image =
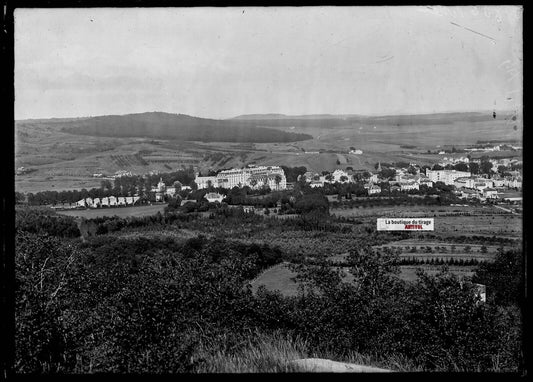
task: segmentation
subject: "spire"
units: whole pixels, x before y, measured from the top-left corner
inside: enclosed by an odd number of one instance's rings
[[[381,171],[382,169],[380,163],[380,161],[378,161],[378,166],[377,171]]]

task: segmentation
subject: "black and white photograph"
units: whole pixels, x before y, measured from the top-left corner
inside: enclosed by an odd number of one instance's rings
[[[487,374],[522,377],[527,376],[525,339],[526,259],[523,213],[523,5],[393,6],[301,6],[77,7],[22,7],[13,9],[13,168],[6,171],[13,178],[13,250],[4,253],[12,258],[13,351],[4,375],[133,375],[298,373]]]

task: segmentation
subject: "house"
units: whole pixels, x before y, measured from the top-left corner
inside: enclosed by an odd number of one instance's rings
[[[477,182],[475,183],[474,184],[474,188],[480,191],[482,191],[487,188],[489,188],[489,186],[484,182]]]
[[[186,199],[184,201],[183,199],[180,203],[180,206],[183,206],[188,203],[196,203],[196,200]]]
[[[110,208],[112,206],[117,206],[117,198],[115,196],[111,196],[109,198],[108,196],[109,203]]]
[[[165,193],[167,196],[171,196],[171,197],[175,195],[176,193],[176,188],[174,187],[167,187]]]
[[[348,182],[351,177],[350,177],[348,173],[342,170],[338,169],[336,169],[332,174],[333,178],[333,182],[339,182],[341,183]]]
[[[225,196],[218,193],[207,193],[205,196],[205,197],[210,203],[217,202],[221,203]]]
[[[463,189],[465,190],[461,190],[461,194],[460,194],[459,198],[464,199],[477,199],[479,198],[479,194],[476,191],[468,189]]]
[[[84,199],[82,199],[77,202],[76,203],[76,207],[86,207],[86,200]]]
[[[101,199],[101,205],[102,207],[106,206],[104,207],[109,207],[109,201],[108,197],[105,197]]]
[[[419,185],[418,183],[414,181],[409,181],[411,182],[404,182],[400,183],[400,190],[403,191],[415,190],[419,190]]]
[[[421,185],[425,185],[429,188],[433,187],[433,182],[429,179],[425,177],[421,177],[419,181],[420,186]]]
[[[309,184],[311,188],[323,187],[324,185],[324,181],[320,181],[312,180]]]
[[[381,187],[377,186],[379,185],[371,184],[368,188],[368,194],[370,195],[374,194],[381,193]]]
[[[101,206],[101,202],[100,198],[94,198],[92,205],[93,208],[96,208]]]
[[[483,190],[483,196],[488,199],[494,199],[498,198],[497,194],[497,190],[493,188],[487,188]]]
[[[118,197],[117,200],[117,205],[120,206],[125,206],[126,204],[126,198],[124,197]]]
[[[363,151],[359,149],[354,149],[356,150],[350,150],[350,152],[348,153],[352,154],[359,155],[363,154]]]

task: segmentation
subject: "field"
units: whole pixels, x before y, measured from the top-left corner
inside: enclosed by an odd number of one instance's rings
[[[279,291],[282,295],[289,296],[296,296],[298,292],[299,283],[294,280],[296,273],[290,270],[286,263],[282,263],[268,269],[259,275],[256,279],[251,282],[252,290],[255,294],[261,285],[270,291]],[[417,269],[422,269],[429,274],[434,274],[439,272],[443,268],[439,266],[422,265],[418,266],[400,266],[400,272],[399,276],[402,280],[410,282],[416,282],[417,278],[416,273]],[[470,277],[474,274],[475,267],[469,266],[449,266],[449,270],[460,278],[465,277]],[[344,268],[345,274],[344,281],[349,282],[354,278]]]
[[[482,235],[518,238],[522,236],[523,226],[523,220],[521,215],[513,214],[493,206],[468,206],[464,207],[450,206],[385,206],[350,208],[330,208],[330,213],[339,217],[359,218],[363,221],[373,221],[377,218],[396,217],[409,217],[418,218],[423,217],[434,218],[435,233],[449,236],[464,235]]]
[[[404,161],[431,164],[438,162],[442,156],[426,153],[448,145],[454,145],[460,149],[462,145],[475,144],[481,136],[485,139],[513,139],[522,142],[522,129],[520,125],[514,130],[508,115],[500,114],[496,119],[460,114],[421,116],[409,118],[394,116],[369,118],[321,119],[303,118],[277,121],[265,120],[258,122],[255,126],[268,127],[292,133],[310,134],[314,139],[285,143],[215,142],[183,141],[136,137],[126,137],[81,136],[61,130],[66,126],[79,124],[78,119],[66,120],[39,120],[15,121],[15,166],[35,170],[29,174],[16,176],[15,189],[21,192],[35,192],[47,190],[62,190],[99,187],[101,179],[91,177],[96,173],[111,175],[120,170],[141,174],[156,171],[166,172],[192,166],[202,172],[214,169],[240,167],[251,163],[269,165],[304,166],[311,171],[331,171],[337,168],[373,169],[376,163]],[[347,154],[351,146],[363,150],[363,155]],[[497,153],[521,158],[522,151]],[[244,121],[235,120],[237,126]]]
[[[58,214],[77,217],[82,217],[88,219],[99,217],[110,216],[126,217],[131,216],[139,217],[144,216],[150,216],[160,212],[162,213],[167,204],[156,204],[158,205],[153,205],[129,207],[103,208],[79,210],[74,210],[58,211]]]

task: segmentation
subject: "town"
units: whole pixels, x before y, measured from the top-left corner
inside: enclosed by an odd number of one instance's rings
[[[374,171],[360,170],[350,168],[318,173],[306,171],[289,183],[282,167],[250,165],[244,168],[217,171],[216,175],[204,176],[196,172],[188,185],[177,182],[166,184],[160,176],[159,182],[141,194],[139,186],[127,195],[109,195],[98,197],[93,194],[72,202],[54,203],[50,206],[55,209],[101,208],[139,205],[148,202],[167,202],[174,198],[180,198],[184,203],[195,198],[192,190],[209,190],[203,197],[209,202],[223,202],[230,188],[247,188],[253,191],[262,190],[267,192],[289,190],[293,189],[295,181],[304,183],[313,188],[323,189],[327,185],[352,185],[365,192],[353,192],[360,196],[392,196],[404,193],[422,195],[430,194],[436,183],[440,182],[444,185],[451,186],[456,197],[465,201],[519,203],[522,199],[520,191],[522,187],[522,161],[515,159],[471,159],[462,156],[455,158],[444,157],[439,163],[432,166],[420,166],[415,163],[376,164]],[[112,179],[123,179],[134,176],[131,172],[119,171]],[[153,179],[158,176],[160,172],[150,172],[149,176]],[[33,194],[28,197],[31,205],[34,198]]]

